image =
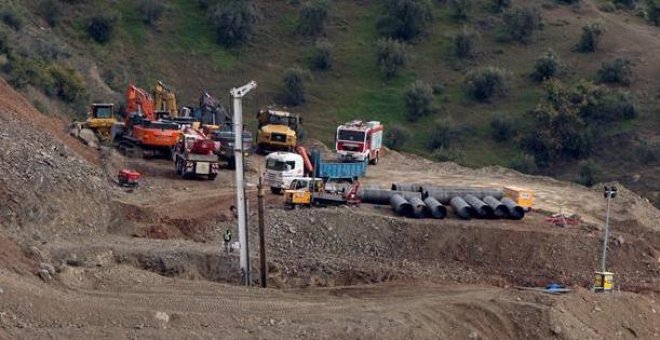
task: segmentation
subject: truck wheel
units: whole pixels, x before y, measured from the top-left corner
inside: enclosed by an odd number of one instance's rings
[[[270,187],[271,191],[273,194],[277,194],[278,195],[282,193],[282,189],[280,188],[274,187]]]
[[[235,169],[236,165],[235,158],[232,158],[228,160],[228,168],[231,169]]]
[[[208,178],[210,181],[214,181],[216,179],[217,175],[218,174],[210,174],[209,176],[208,174]]]
[[[379,161],[379,154],[377,151],[376,156],[374,159],[372,159],[370,163],[373,165],[377,165]]]

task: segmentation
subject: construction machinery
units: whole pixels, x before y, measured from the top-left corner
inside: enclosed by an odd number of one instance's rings
[[[339,126],[337,129],[336,140],[336,150],[338,157],[341,161],[357,161],[361,162],[366,161],[374,165],[378,163],[382,146],[383,134],[384,127],[380,122],[374,121],[364,122],[360,120],[355,120]]]
[[[71,134],[81,139],[89,144],[93,144],[97,143],[93,139],[103,142],[108,142],[111,138],[111,131],[112,127],[117,121],[114,115],[114,104],[108,103],[93,103],[88,113],[86,121],[80,122],[73,122],[72,127]],[[85,130],[89,130],[86,132],[82,132]]]
[[[200,98],[199,107],[194,110],[194,114],[195,120],[201,122],[203,130],[210,138],[219,143],[216,152],[221,160],[226,162],[229,168],[235,168],[235,136],[233,120],[221,102],[217,100],[207,92],[203,92]],[[252,151],[252,134],[242,126],[242,149],[243,157],[249,157]]]
[[[351,179],[345,179],[351,185],[341,187],[326,185],[329,180],[325,180],[321,178],[303,177],[293,178],[288,189],[284,191],[284,197],[285,207],[294,208],[301,205],[306,206],[316,205],[317,206],[340,205],[359,205],[360,201],[357,196],[357,192],[360,186],[359,181],[354,181]]]
[[[154,89],[154,100],[156,116],[160,118],[160,117],[173,119],[178,117],[178,111],[175,93],[172,88],[161,81],[157,81],[156,85]]]
[[[307,175],[322,179],[326,181],[330,179],[342,179],[349,178],[354,180],[365,175],[366,171],[366,162],[352,163],[347,163],[327,162],[322,160],[321,151],[313,150],[310,156],[304,147],[300,146],[296,148],[297,153],[289,152],[278,152],[270,153],[266,158],[266,168],[264,176],[264,184],[270,187],[272,193],[279,194],[285,189],[289,188],[293,179]]]
[[[194,127],[185,127],[174,149],[174,153],[173,157],[176,171],[179,176],[186,179],[198,176],[206,176],[209,180],[213,180],[217,177],[219,166],[218,157],[215,153],[216,144],[201,131]]]
[[[276,110],[270,107],[258,110],[257,117],[258,123],[257,144],[257,152],[263,152],[267,150],[280,150],[293,151],[297,145],[299,133],[299,128],[303,120],[296,114],[281,110]]]
[[[510,186],[504,188],[504,196],[509,198],[526,211],[531,210],[534,202],[533,192],[531,190],[518,187]]]
[[[179,139],[180,131],[179,124],[171,121],[161,119],[157,119],[154,107],[154,102],[150,95],[142,89],[130,84],[126,93],[126,110],[124,122],[118,122],[113,125],[112,130],[112,138],[121,153],[128,155],[157,156],[171,157],[173,149]]]

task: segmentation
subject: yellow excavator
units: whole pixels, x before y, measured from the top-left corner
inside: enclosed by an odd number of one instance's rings
[[[111,128],[117,121],[114,115],[114,104],[110,103],[93,103],[91,107],[86,120],[82,122],[74,122],[72,132],[73,135],[84,140],[89,143],[89,134],[82,131],[90,129],[100,142],[106,142],[110,140],[111,136]]]
[[[175,93],[172,88],[161,81],[158,81],[155,87],[154,91],[154,95],[155,111],[157,116],[161,116],[166,115],[170,118],[178,118],[178,111]]]

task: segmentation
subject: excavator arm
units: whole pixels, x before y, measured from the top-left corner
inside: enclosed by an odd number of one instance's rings
[[[152,100],[151,96],[147,92],[140,88],[139,88],[132,84],[130,84],[127,90],[126,95],[126,102],[127,100],[126,109],[127,114],[126,116],[126,120],[130,119],[130,113],[138,112],[144,115],[147,119],[152,121],[156,120],[153,98]]]
[[[155,111],[164,112],[168,112],[170,117],[174,118],[178,116],[178,110],[176,100],[176,96],[173,90],[167,85],[161,81],[158,81],[155,87],[154,91],[155,107]]]

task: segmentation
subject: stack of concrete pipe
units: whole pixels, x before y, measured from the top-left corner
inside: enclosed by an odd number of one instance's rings
[[[390,190],[369,187],[359,189],[358,196],[362,202],[383,205],[390,204],[394,212],[400,215],[413,218],[431,218],[442,219],[447,215],[447,205],[449,205],[457,216],[462,219],[481,218],[485,219],[506,218],[517,220],[524,218],[524,210],[512,200],[504,197],[501,189],[493,188],[462,187],[450,186],[438,186],[403,183],[393,183]]]

